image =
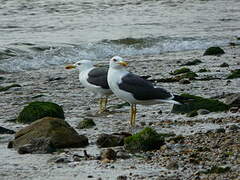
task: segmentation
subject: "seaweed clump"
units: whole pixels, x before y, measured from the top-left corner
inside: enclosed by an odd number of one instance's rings
[[[175,113],[188,113],[196,111],[200,109],[206,109],[211,112],[214,112],[225,111],[229,109],[229,107],[226,103],[225,105],[224,103],[214,99],[205,98],[198,96],[196,96],[188,94],[183,94],[180,96],[187,98],[189,98],[189,101],[186,103],[179,105],[174,105],[172,112]]]
[[[128,137],[124,139],[124,145],[125,149],[131,152],[135,152],[148,151],[158,149],[160,148],[160,146],[164,145],[164,136],[161,136],[163,135],[157,133],[156,131],[149,127],[147,127],[140,131],[140,132]]]
[[[44,117],[54,117],[64,119],[64,112],[61,106],[51,102],[41,102],[35,101],[37,102],[32,102],[27,105],[29,106],[24,107],[24,108],[19,114],[17,118],[17,122],[22,123],[30,123],[36,120],[40,119]]]

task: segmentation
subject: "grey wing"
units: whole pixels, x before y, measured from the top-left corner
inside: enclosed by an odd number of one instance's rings
[[[134,74],[130,73],[128,74],[122,78],[122,82],[119,84],[119,88],[122,90],[132,93],[135,99],[136,98],[138,100],[143,100],[162,99],[167,99],[172,97],[172,94],[162,88],[154,88],[153,84],[151,82],[144,79]]]
[[[106,68],[98,67],[100,68],[95,68],[91,70],[88,74],[88,78],[87,80],[88,82],[97,86],[100,86],[105,89],[109,89],[109,86],[107,81],[107,77],[108,69]]]

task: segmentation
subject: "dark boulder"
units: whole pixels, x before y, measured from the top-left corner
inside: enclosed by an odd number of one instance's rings
[[[224,50],[219,47],[209,47],[204,53],[203,55],[206,56],[206,55],[210,55],[215,56],[225,54]]]
[[[44,117],[54,117],[64,119],[64,113],[62,107],[54,103],[50,102],[41,102],[35,101],[37,102],[32,102],[27,105],[19,114],[17,118],[17,122],[22,123],[30,123],[36,120],[40,119]]]

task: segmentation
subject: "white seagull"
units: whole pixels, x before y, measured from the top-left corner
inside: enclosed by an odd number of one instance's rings
[[[130,125],[135,127],[136,115],[136,104],[149,105],[164,103],[181,104],[181,97],[173,94],[162,88],[154,87],[151,82],[144,79],[139,76],[129,72],[125,68],[129,65],[122,58],[118,56],[114,56],[110,61],[110,65],[109,67],[107,79],[109,86],[115,95],[121,99],[128,102],[131,106],[131,112]]]
[[[105,112],[108,99],[108,95],[109,97],[112,93],[111,89],[110,89],[107,81],[107,77],[108,69],[103,67],[96,67],[94,62],[89,60],[81,60],[72,65],[69,65],[64,68],[69,69],[77,68],[79,71],[79,79],[81,84],[86,88],[95,94],[100,97],[99,106],[99,111],[100,113]]]

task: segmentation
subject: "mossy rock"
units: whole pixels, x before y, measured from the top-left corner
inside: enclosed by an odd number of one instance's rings
[[[6,91],[11,88],[14,87],[21,87],[21,85],[17,84],[13,84],[5,87],[0,87],[0,93],[2,91]]]
[[[40,119],[44,117],[55,117],[59,118],[64,119],[64,113],[62,107],[54,103],[50,102],[32,102],[27,105],[29,106],[24,107],[24,108],[19,114],[17,118],[17,122],[20,123],[30,123],[36,120]]]
[[[190,61],[182,65],[183,66],[188,66],[197,65],[201,63],[202,63],[202,61],[198,59],[194,59],[196,60]]]
[[[77,127],[78,128],[80,129],[91,128],[97,125],[95,123],[93,120],[94,119],[86,118],[84,119],[80,122],[79,123]]]
[[[229,79],[240,78],[240,69],[235,69],[237,70],[233,70],[230,75],[228,75],[227,79]]]
[[[209,48],[205,51],[203,55],[205,56],[208,55],[213,55],[213,56],[225,54],[224,50],[219,47],[211,47]]]
[[[184,67],[183,68],[177,69],[173,72],[169,74],[173,75],[176,75],[186,73],[192,71],[188,68]]]
[[[147,127],[140,131],[140,132],[128,137],[124,139],[124,146],[126,150],[134,153],[135,152],[148,151],[158,149],[160,148],[160,146],[164,145],[164,137],[159,134],[154,130],[151,128]]]
[[[200,109],[206,109],[211,112],[214,112],[225,111],[229,109],[229,106],[225,104],[224,103],[217,100],[200,97],[201,96],[196,96],[188,94],[182,94],[181,96],[191,99],[191,100],[187,101],[189,102],[184,104],[178,105],[174,105],[173,110],[172,108],[172,113],[189,113],[193,111],[196,111]]]
[[[43,139],[49,139],[51,143],[51,145],[55,148],[63,148],[80,147],[84,147],[89,144],[88,143],[88,138],[82,135],[79,135],[67,122],[62,119],[50,117],[47,117],[40,119],[32,123],[28,126],[22,129],[15,134],[15,138],[12,142],[13,147],[16,149],[23,146],[27,144],[31,144],[32,141],[40,138]]]

